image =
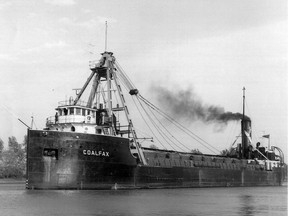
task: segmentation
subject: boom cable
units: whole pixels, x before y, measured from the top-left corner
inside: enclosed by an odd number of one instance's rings
[[[214,153],[217,154],[218,150],[207,142],[207,141],[204,140],[190,130],[185,127],[179,123],[174,119],[167,114],[165,113],[157,107],[147,100],[142,96],[139,93],[139,98],[145,103],[152,108],[159,112],[160,116],[161,115],[172,123],[180,129],[185,133],[196,141],[200,144],[202,145]]]
[[[13,112],[7,107],[5,105],[1,104],[2,107],[9,113],[14,117],[20,122],[24,125],[29,129],[31,128],[23,121]]]
[[[167,137],[170,141],[171,142],[178,147],[181,151],[185,151],[184,149],[179,146],[171,139],[168,137],[170,136],[175,139],[178,143],[188,150],[191,150],[188,148],[183,144],[168,131],[168,130],[163,124],[157,117],[153,111],[152,110],[150,106],[148,106],[148,108],[152,114],[158,122],[163,128],[166,132]],[[139,100],[138,96],[137,99]],[[141,103],[140,100],[139,103]]]
[[[151,109],[155,110],[156,112],[174,125],[180,130],[199,143],[211,151],[216,154],[219,152],[215,147],[211,145],[206,141],[201,138],[190,130],[185,127],[179,123],[174,119],[165,113],[149,101],[139,94],[136,96],[140,105],[150,121],[158,132],[169,145],[174,149],[164,136],[163,134],[165,134],[151,117],[145,109],[143,105],[140,101],[140,100],[146,104],[149,108],[150,112],[154,115]],[[134,85],[117,61],[115,61],[115,65],[120,79],[128,91],[134,89],[135,89]],[[133,97],[134,104],[135,104],[142,118],[155,137],[156,138],[155,134],[151,128],[148,124],[136,103]],[[169,138],[168,138],[170,141],[180,149],[183,149],[177,145]],[[159,139],[157,137],[157,139],[162,146],[164,146],[163,145]],[[167,130],[163,125],[162,123],[161,126]],[[160,120],[156,118],[158,122]],[[186,146],[184,147],[188,149]]]
[[[148,113],[141,102],[139,100],[139,103],[146,114],[153,125],[158,132],[159,134],[164,140],[172,149],[176,151],[176,150],[167,140],[167,139],[171,141],[168,137],[168,136],[166,137],[164,133],[161,129],[156,123],[153,119]]]
[[[133,96],[132,98],[135,105],[143,120],[151,132],[155,138],[161,145],[164,149],[166,149],[165,145],[162,144],[162,143],[158,138],[149,125],[144,117],[140,111],[140,110],[135,101],[134,100]]]

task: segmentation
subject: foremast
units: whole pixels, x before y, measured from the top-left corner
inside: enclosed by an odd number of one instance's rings
[[[125,101],[124,95],[122,91],[118,77],[119,72],[123,76],[123,72],[121,68],[116,64],[116,60],[112,52],[105,51],[102,56],[98,63],[90,65],[90,68],[92,72],[74,101],[74,105],[77,104],[88,85],[94,77],[91,90],[87,104],[87,107],[91,108],[94,106],[93,102],[97,94],[101,93],[100,84],[102,81],[106,81],[106,93],[107,97],[105,102],[107,105],[105,110],[107,115],[106,118],[108,119],[106,129],[110,132],[107,132],[111,135],[116,136],[117,134],[114,118],[113,110],[124,111],[128,125],[128,129],[127,133],[132,135],[130,142],[136,147],[140,162],[144,165],[147,164],[141,147],[137,140],[137,135]],[[112,81],[114,82],[116,87],[116,91],[118,94],[121,102],[121,106],[113,109],[112,98],[112,91],[111,87],[112,85]],[[133,88],[131,84],[129,84],[130,95],[137,97],[138,90]],[[98,109],[102,109],[101,107]]]
[[[243,103],[242,101],[243,105],[242,116],[241,126],[241,130],[242,144],[242,151],[241,149],[242,154],[241,157],[244,158],[245,158],[245,154],[247,147],[246,138],[245,140],[246,136],[244,127],[245,125],[245,87],[243,87]]]
[[[245,114],[245,87],[243,87],[243,109],[241,125],[241,135],[242,139],[241,158],[244,159],[249,159],[250,157],[249,153],[250,154],[252,149],[248,149],[251,148],[252,148],[252,142],[251,137],[252,139],[251,124],[251,119],[247,116]]]

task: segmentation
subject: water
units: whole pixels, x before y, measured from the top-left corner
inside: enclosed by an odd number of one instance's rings
[[[68,190],[64,191],[48,190],[50,191],[25,190],[23,185],[2,184],[0,187],[0,215],[3,216],[41,216],[76,216],[113,215],[120,216],[163,215],[167,216],[174,215],[204,216],[208,215],[231,216],[261,216],[265,215],[282,216],[287,216],[287,187],[260,187],[228,188],[202,188],[180,189],[129,190],[117,191],[74,191]]]

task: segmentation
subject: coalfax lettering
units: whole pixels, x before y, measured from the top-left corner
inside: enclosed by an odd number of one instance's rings
[[[83,150],[83,155],[91,155],[98,156],[109,157],[109,152],[102,151],[92,150]]]

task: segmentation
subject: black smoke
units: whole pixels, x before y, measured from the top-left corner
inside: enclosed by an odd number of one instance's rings
[[[230,121],[240,121],[244,116],[240,113],[227,112],[223,107],[219,106],[209,105],[203,104],[202,100],[195,94],[191,88],[186,90],[169,90],[165,88],[157,86],[153,86],[153,88],[156,93],[156,97],[162,108],[164,107],[169,113],[173,115],[173,117],[178,118],[184,119],[192,122],[197,120],[201,121],[205,123],[217,123],[226,124]],[[245,116],[246,119],[249,119],[249,117]]]

